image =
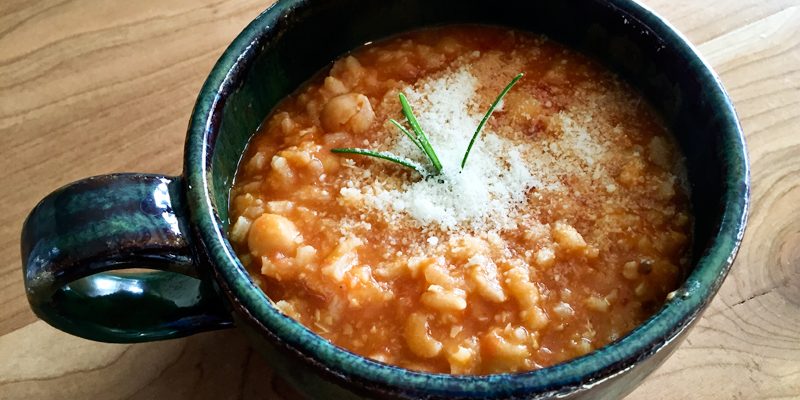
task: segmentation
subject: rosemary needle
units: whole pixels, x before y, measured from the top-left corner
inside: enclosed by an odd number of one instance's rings
[[[390,161],[395,163],[412,169],[424,176],[426,175],[423,167],[415,162],[388,152],[379,152],[367,149],[357,148],[335,148],[330,151],[336,153],[341,153],[363,155]]]
[[[425,151],[421,144],[415,136],[413,135],[404,127],[397,121],[393,119],[388,120],[394,125],[412,141],[416,146],[419,150],[425,152]]]
[[[412,129],[415,133],[418,141],[421,146],[423,151],[431,161],[437,174],[442,171],[442,165],[439,160],[427,137],[418,122],[404,94],[399,92],[399,98],[401,105],[402,111]]]
[[[413,142],[416,147],[424,153],[431,162],[436,175],[442,172],[443,167],[437,155],[417,120],[406,97],[403,93],[398,93],[402,112],[411,128],[411,132],[397,121],[393,119],[388,120]],[[428,176],[427,170],[418,163],[389,152],[358,148],[333,148],[330,152],[362,155],[382,159],[413,169],[424,177]],[[473,146],[482,129],[500,102],[516,83],[523,77],[525,73],[520,73],[514,77],[493,102],[476,129],[470,141],[461,163],[461,169],[463,169]]]
[[[488,110],[479,124],[470,141],[461,163],[461,169],[463,169],[472,148],[480,132],[487,121],[499,103],[511,89],[524,75],[524,73],[520,73],[515,77],[514,77],[493,102]]]

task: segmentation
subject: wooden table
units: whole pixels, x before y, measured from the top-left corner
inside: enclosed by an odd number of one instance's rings
[[[270,1],[150,0],[131,1],[115,0],[2,0],[0,7],[0,249],[0,399],[167,399],[296,398],[235,330],[202,334],[179,340],[131,345],[93,343],[55,330],[34,316],[26,303],[20,271],[19,232],[24,217],[40,198],[59,186],[90,175],[127,171],[179,174],[186,126],[196,95],[209,70],[226,45]],[[709,309],[675,354],[628,398],[635,399],[800,399],[800,0],[647,0],[648,4],[688,35],[721,76],[734,101],[746,132],[752,166],[753,194],[749,227],[735,267]]]

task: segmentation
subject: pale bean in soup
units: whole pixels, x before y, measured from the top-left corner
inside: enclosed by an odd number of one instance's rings
[[[279,104],[249,144],[231,192],[230,237],[241,260],[278,309],[335,344],[371,359],[415,370],[457,374],[483,374],[532,370],[580,356],[620,338],[655,312],[678,285],[688,263],[691,222],[683,161],[670,134],[642,96],[593,60],[540,36],[491,27],[453,26],[409,33],[363,47],[340,59]],[[389,151],[425,165],[429,161],[388,119],[404,121],[398,101],[399,92],[405,93],[444,168],[440,175],[425,177],[402,166],[373,158],[332,153],[331,148],[358,147]],[[462,170],[459,165],[472,133],[491,102],[510,79],[520,72],[526,73],[489,120]]]

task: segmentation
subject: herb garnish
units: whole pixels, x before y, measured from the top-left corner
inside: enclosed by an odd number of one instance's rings
[[[515,77],[514,77],[493,102],[481,121],[473,135],[468,146],[461,163],[461,170],[465,167],[466,162],[474,143],[476,140],[481,130],[499,103],[511,89],[524,75],[524,73],[520,73]]]
[[[425,176],[425,168],[415,162],[389,152],[381,152],[359,148],[335,148],[330,151],[336,153],[345,153],[369,156],[393,162],[412,169]]]
[[[428,139],[415,117],[406,97],[403,93],[398,93],[401,106],[401,110],[413,132],[409,132],[404,126],[394,119],[388,120],[394,125],[407,137],[414,143],[416,147],[424,153],[431,162],[434,170],[433,176],[441,173],[443,167]],[[330,152],[362,155],[386,160],[412,169],[424,176],[428,176],[424,167],[415,162],[389,152],[358,148],[333,148]],[[471,150],[482,129],[500,102],[516,83],[523,77],[525,73],[518,73],[495,99],[479,124],[470,141],[461,163],[461,169],[463,170]]]

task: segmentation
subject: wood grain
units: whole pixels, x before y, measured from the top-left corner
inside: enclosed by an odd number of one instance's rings
[[[132,345],[97,344],[64,334],[37,320],[27,306],[20,274],[19,231],[24,217],[39,199],[55,188],[85,176],[124,171],[179,174],[184,133],[195,97],[208,71],[229,41],[271,1],[155,0],[128,2],[117,0],[4,0],[0,5],[0,150],[0,350],[0,398],[5,399],[152,399],[296,398],[296,394],[277,378],[236,330],[203,334],[179,340]],[[800,1],[772,1],[650,0],[645,2],[688,36],[719,73],[733,99],[746,132],[752,166],[753,204],[748,231],[734,269],[705,315],[671,359],[628,398],[633,399],[800,399],[800,133]]]

